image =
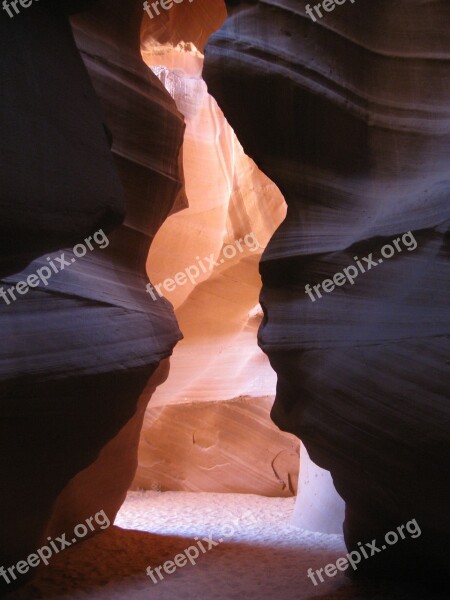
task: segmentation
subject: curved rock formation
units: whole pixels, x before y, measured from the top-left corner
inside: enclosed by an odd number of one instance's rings
[[[269,415],[275,392],[275,377],[267,359],[257,347],[256,336],[262,313],[258,303],[260,284],[258,262],[264,248],[285,215],[285,203],[278,189],[244,153],[234,133],[207,89],[201,75],[203,61],[195,26],[205,38],[221,14],[221,2],[189,6],[180,20],[176,5],[169,11],[171,19],[164,34],[159,17],[151,20],[144,17],[142,29],[142,52],[145,62],[159,77],[175,100],[186,121],[183,149],[183,160],[188,208],[170,216],[159,231],[149,253],[148,270],[154,284],[168,282],[168,289],[160,285],[159,290],[173,303],[184,338],[173,352],[170,379],[159,388],[148,407],[143,428],[135,486],[148,489],[254,493],[273,496],[294,494],[297,487],[299,442],[295,437],[280,431],[271,421]],[[158,302],[158,291],[152,289],[153,301]],[[180,285],[172,284],[178,272]],[[192,278],[185,277],[187,268]]]
[[[145,12],[141,26],[144,55],[146,46],[152,46],[156,43],[165,55],[167,48],[173,48],[186,43],[194,46],[198,51],[203,52],[206,43],[211,34],[215,32],[225,21],[227,14],[225,0],[196,0],[191,1],[174,2],[169,10],[160,10],[160,14],[152,19]]]
[[[450,5],[442,0],[410,0],[346,3],[314,22],[304,14],[303,3],[292,0],[262,0],[258,2],[230,2],[231,16],[206,46],[205,80],[248,153],[279,187],[289,205],[287,218],[272,238],[262,260],[264,322],[260,331],[260,342],[278,376],[277,396],[272,415],[278,426],[301,437],[315,463],[331,471],[335,485],[346,502],[345,538],[350,549],[416,518],[423,532],[420,538],[398,544],[362,563],[356,573],[417,574],[429,570],[434,578],[445,571],[448,554],[444,543],[450,531],[448,469],[449,412],[445,386],[448,280],[445,276],[448,212],[450,128],[449,99],[450,52],[449,41]],[[305,284],[316,285],[372,253],[377,259],[353,284],[330,283],[312,300],[305,292]],[[381,264],[380,249],[395,240],[404,245]]]
[[[65,245],[74,245],[100,227],[108,232],[122,222],[125,208],[123,194],[108,145],[99,104],[72,37],[66,12],[93,2],[41,0],[38,4],[14,9],[6,2],[0,11],[0,67],[2,79],[2,97],[0,109],[0,128],[2,132],[0,184],[0,277],[17,271],[18,263],[25,265],[36,257]],[[38,210],[30,217],[30,197]],[[47,40],[44,48],[42,41],[44,36]],[[55,64],[56,54],[60,60]]]
[[[144,269],[152,237],[174,206],[185,206],[179,158],[184,128],[183,119],[170,96],[143,63],[140,54],[139,32],[142,15],[142,2],[98,1],[96,8],[75,20],[77,42],[102,105],[103,111],[114,138],[113,152],[126,195],[127,213],[125,223],[83,256],[61,246],[50,258],[64,254],[65,265],[43,285],[0,305],[0,323],[3,343],[0,348],[0,437],[2,444],[0,467],[2,494],[0,502],[2,547],[0,565],[12,565],[43,545],[44,536],[61,534],[102,509],[113,519],[133,478],[139,434],[146,403],[157,384],[167,377],[168,357],[181,335],[169,302],[152,303],[144,290],[148,280]],[[11,26],[9,51],[13,54],[34,41],[33,31],[42,37],[34,58],[39,66],[46,60],[45,48],[52,26],[67,45],[74,44],[66,20],[54,17],[55,5],[42,2],[39,15],[47,15],[47,30],[30,7],[19,33]],[[50,264],[45,253],[23,269],[22,258],[12,251],[4,258],[13,266],[0,284],[9,288]],[[61,151],[85,163],[88,157],[78,148],[74,154],[71,136],[64,138]],[[72,83],[76,101],[82,64],[80,58]],[[50,164],[46,186],[56,185],[62,174],[52,172]],[[70,119],[70,115],[54,111],[48,119]],[[30,192],[29,213],[33,220],[33,196]],[[17,115],[14,121],[19,128],[21,115]],[[68,230],[67,245],[73,243]]]

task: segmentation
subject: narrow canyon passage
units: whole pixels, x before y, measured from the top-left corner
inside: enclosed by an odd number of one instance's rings
[[[178,343],[171,358],[171,369],[168,381],[155,392],[147,410],[141,439],[138,470],[134,485],[147,489],[254,493],[272,496],[296,494],[299,462],[299,443],[297,439],[278,430],[269,417],[275,394],[276,378],[267,358],[257,346],[257,330],[262,318],[259,297],[261,284],[258,269],[259,259],[270,238],[285,216],[285,204],[280,192],[244,153],[240,144],[202,80],[203,55],[192,44],[164,45],[156,42],[148,29],[154,23],[143,19],[142,51],[145,62],[160,79],[185,117],[186,127],[182,152],[186,195],[188,207],[168,217],[153,241],[146,266],[153,286],[148,292],[153,302],[158,302],[161,293],[172,303],[184,339]]]
[[[450,6],[446,0],[326,0],[313,8],[296,0],[40,0],[18,10],[8,1],[0,14],[1,136],[0,207],[0,443],[0,595],[16,600],[158,598],[378,600],[447,600],[449,515],[448,295]]]

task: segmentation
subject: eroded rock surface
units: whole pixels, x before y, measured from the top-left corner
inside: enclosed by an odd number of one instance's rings
[[[170,490],[200,492],[234,492],[283,497],[296,495],[297,489],[300,443],[295,437],[280,431],[270,420],[270,412],[273,402],[273,396],[262,398],[237,398],[230,401],[178,403],[166,406],[153,407],[151,403],[147,410],[142,434],[139,467],[134,487],[164,491]]]
[[[206,47],[205,80],[248,153],[281,190],[289,206],[287,218],[274,235],[262,259],[264,321],[260,331],[260,342],[278,376],[277,396],[272,415],[278,426],[299,436],[315,462],[332,473],[335,485],[347,504],[345,531],[348,546],[377,537],[414,518],[422,527],[422,537],[389,548],[361,564],[358,574],[371,570],[400,576],[402,572],[443,574],[449,556],[444,543],[450,531],[448,468],[449,412],[447,396],[448,270],[446,238],[448,219],[450,127],[449,100],[450,54],[449,39],[450,5],[443,1],[364,1],[340,6],[315,23],[304,14],[303,3],[290,0],[266,0],[259,2],[229,2],[232,14]],[[312,301],[305,292],[305,284],[317,284],[371,253],[379,260],[381,247],[411,231],[417,243],[361,274],[353,285],[340,286]]]
[[[178,7],[173,6],[169,44],[162,32],[159,20],[144,19],[142,29],[142,53],[146,63],[159,77],[185,117],[186,127],[183,148],[183,160],[188,208],[170,216],[159,231],[149,253],[148,270],[155,287],[149,291],[154,302],[159,302],[158,290],[173,303],[184,338],[174,351],[170,378],[153,396],[144,421],[135,486],[150,489],[256,493],[272,496],[294,494],[297,486],[299,441],[272,425],[269,415],[275,392],[275,374],[256,343],[257,331],[263,314],[257,302],[261,284],[258,268],[259,259],[271,236],[285,216],[286,208],[282,194],[246,154],[201,77],[203,59],[194,25],[205,35],[216,14],[221,15],[220,2],[209,2],[209,19],[204,16],[205,4],[191,5],[181,21],[177,16]]]
[[[157,78],[143,64],[140,54],[139,32],[142,15],[142,2],[98,2],[93,10],[75,19],[76,38],[114,138],[114,155],[125,192],[127,208],[126,222],[108,236],[108,240],[81,258],[62,246],[50,256],[63,254],[67,265],[49,279],[48,285],[35,288],[8,305],[2,301],[0,313],[2,340],[0,351],[1,437],[1,565],[12,565],[38,549],[47,535],[59,535],[103,509],[112,521],[134,476],[138,439],[145,406],[156,386],[167,377],[167,360],[181,335],[169,302],[151,303],[144,289],[148,281],[145,268],[151,238],[174,207],[185,205],[179,156],[184,128],[183,118]],[[26,37],[26,27],[40,34],[41,43],[34,57],[37,65],[46,60],[47,37],[53,28],[73,44],[66,21],[53,18],[54,3],[42,3],[39,14],[47,14],[48,29],[34,15],[30,6],[19,36],[11,22],[11,53],[18,52],[37,36]],[[2,283],[4,287],[16,284],[48,263],[46,254],[36,259],[24,270],[20,256],[10,252],[5,258],[9,265],[16,265]],[[61,153],[70,148],[72,160],[85,160],[90,148],[74,150],[63,129]],[[46,184],[52,186],[62,174],[53,172],[49,163]],[[48,119],[71,119],[70,113],[54,110]],[[30,222],[36,209],[32,192],[29,199]],[[46,73],[57,87],[58,71]],[[11,116],[20,128],[20,114]],[[72,82],[75,90],[79,83],[75,75]],[[73,244],[68,231],[67,244]]]

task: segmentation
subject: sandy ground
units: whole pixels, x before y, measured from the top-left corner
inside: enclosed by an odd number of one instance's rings
[[[163,600],[267,599],[288,600],[320,599],[325,600],[443,600],[449,597],[418,589],[394,589],[388,585],[374,582],[368,589],[352,583],[341,573],[315,587],[306,574],[308,568],[317,569],[335,561],[346,553],[342,536],[318,534],[298,529],[290,524],[295,499],[269,498],[251,495],[168,492],[131,492],[120,512],[115,525],[100,535],[67,549],[52,559],[50,565],[42,569],[35,580],[20,591],[7,596],[8,600],[66,599],[75,600],[145,600],[153,598]],[[148,566],[156,568],[204,538],[212,538],[212,542],[201,542],[206,551],[201,553],[195,564],[178,567],[173,575],[162,572],[164,579],[155,584],[145,571]]]

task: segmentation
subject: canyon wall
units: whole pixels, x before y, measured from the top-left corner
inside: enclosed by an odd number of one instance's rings
[[[206,46],[204,78],[248,154],[279,187],[288,205],[287,217],[270,241],[260,265],[263,282],[261,301],[265,316],[260,331],[260,342],[278,376],[277,398],[271,414],[276,424],[301,438],[314,462],[331,472],[337,489],[346,502],[345,536],[349,547],[384,534],[414,518],[423,530],[420,539],[401,542],[360,565],[358,575],[372,571],[400,576],[402,572],[443,574],[448,563],[445,540],[450,530],[448,468],[449,411],[445,385],[448,353],[448,219],[450,127],[449,99],[450,55],[450,5],[443,1],[364,1],[339,6],[315,22],[304,13],[304,3],[293,0],[262,0],[258,2],[229,2],[230,17]],[[351,264],[356,268],[355,281],[334,283],[333,276]],[[331,279],[315,296],[305,289]]]
[[[64,265],[43,284],[0,304],[2,340],[0,348],[1,530],[2,547],[0,565],[13,565],[43,545],[46,535],[59,535],[103,509],[112,521],[132,481],[137,464],[137,446],[145,407],[156,386],[168,376],[168,358],[181,335],[169,302],[151,303],[147,293],[146,261],[152,237],[170,212],[186,205],[180,159],[185,122],[166,90],[141,61],[139,33],[142,16],[142,2],[101,1],[89,12],[74,19],[77,43],[89,73],[82,64],[65,13],[66,3],[42,2],[10,20],[1,20],[1,44],[8,47],[1,60],[16,63],[8,66],[16,78],[9,88],[22,110],[14,113],[9,94],[1,106],[2,118],[11,122],[18,138],[2,149],[2,169],[8,169],[10,155],[27,158],[29,171],[41,170],[44,180],[26,179],[29,234],[42,243],[30,244],[25,258],[21,249],[9,245],[2,252],[2,286],[7,290],[50,264],[47,258],[64,256]],[[75,243],[72,230],[59,223],[58,244],[48,244],[39,223],[52,223],[54,213],[42,214],[39,185],[60,195],[61,203],[69,201],[62,193],[70,184],[73,173],[89,176],[80,166],[89,163],[98,168],[100,155],[114,175],[112,182],[99,167],[93,179],[78,184],[90,186],[100,195],[114,194],[118,203],[125,195],[126,221],[81,257],[68,247]],[[27,117],[44,135],[32,141],[20,125],[25,109]],[[47,159],[57,135],[64,170]],[[84,127],[91,121],[96,127],[79,137],[76,123]],[[9,192],[24,188],[24,181],[11,179]],[[82,212],[75,193],[67,210]],[[107,146],[112,132],[115,167]],[[110,229],[106,218],[95,225]],[[101,101],[97,102],[89,76]],[[29,70],[20,71],[21,59]],[[96,141],[97,154],[92,148],[91,139]],[[77,9],[77,3],[69,2],[70,9]],[[45,131],[52,133],[46,142]]]
[[[202,51],[209,36],[226,19],[222,0],[178,4],[154,21],[143,21],[142,1],[101,0],[73,21],[80,60],[61,6],[73,10],[91,3],[42,1],[11,20],[0,19],[3,66],[19,78],[0,108],[9,134],[0,144],[9,186],[29,200],[27,229],[2,239],[1,286],[8,289],[49,265],[48,258],[64,254],[68,264],[41,286],[0,305],[0,416],[2,509],[0,564],[12,565],[40,547],[47,535],[57,536],[102,509],[113,519],[135,474],[141,424],[140,464],[134,486],[164,489],[206,489],[285,495],[295,494],[300,437],[314,462],[329,471],[346,504],[345,536],[350,549],[416,518],[422,537],[402,542],[361,565],[357,573],[445,572],[449,524],[448,452],[449,416],[444,377],[448,353],[446,317],[449,169],[449,5],[442,0],[364,0],[340,6],[314,23],[297,0],[229,1],[230,16],[206,47],[205,79],[222,112],[201,81]],[[106,165],[93,189],[113,200],[114,218],[103,216],[94,223],[108,232],[108,242],[79,258],[67,247],[84,242],[60,221],[54,239],[42,234],[50,216],[32,201],[40,195],[41,178],[14,177],[11,148],[23,152],[22,174],[37,164],[49,190],[65,190],[77,167],[102,160]],[[168,374],[170,356],[181,335],[171,304],[149,294],[147,269],[155,285],[208,255],[220,262],[224,249],[253,231],[259,250],[240,253],[169,294],[185,337],[174,357],[177,374],[155,393]],[[36,142],[21,124],[17,105],[44,134],[48,127],[59,140],[64,169],[45,161],[45,134]],[[259,339],[279,380],[272,418],[285,434],[268,421],[275,376],[253,342],[261,320]],[[97,150],[79,144],[77,134],[90,118]],[[357,271],[353,283],[322,283],[350,265]],[[264,248],[260,269],[264,286],[259,307],[257,261]],[[34,65],[34,77],[19,77],[26,64]],[[385,243],[394,249],[390,258],[379,253]],[[126,221],[114,229],[125,202]],[[112,145],[116,173],[108,152],[108,138]],[[69,208],[77,212],[76,196]]]

